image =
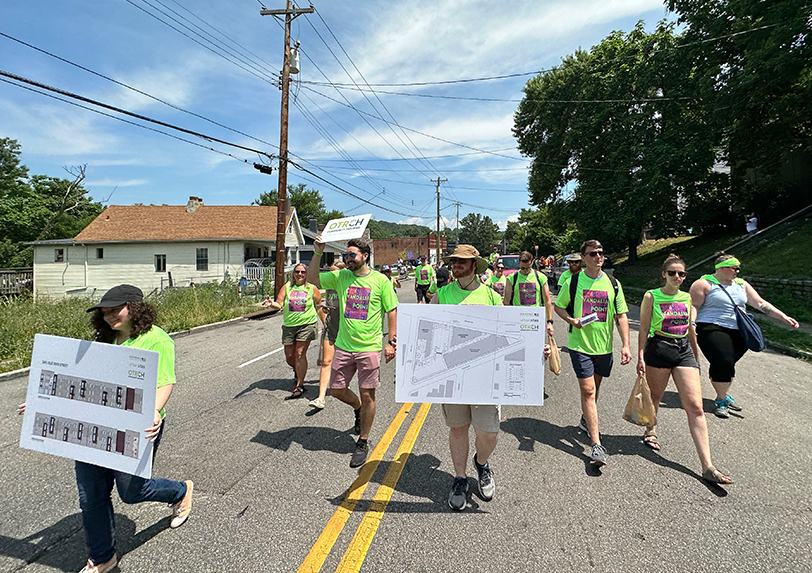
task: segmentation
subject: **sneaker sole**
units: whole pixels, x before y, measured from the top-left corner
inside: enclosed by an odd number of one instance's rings
[[[608,464],[607,463],[606,461],[596,460],[592,459],[591,462],[592,465],[596,467],[602,467]]]
[[[458,508],[452,505],[450,501],[448,503],[449,508],[453,510],[454,511],[459,511],[457,512],[464,510],[467,504],[467,503],[463,505],[464,506]]]
[[[714,414],[715,416],[719,418],[728,419],[730,416],[731,415],[727,412],[720,413],[715,411]]]

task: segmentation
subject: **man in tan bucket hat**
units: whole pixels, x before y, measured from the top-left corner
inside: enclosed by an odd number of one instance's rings
[[[442,412],[450,433],[449,440],[452,461],[455,472],[454,482],[448,499],[448,506],[457,511],[463,510],[467,504],[468,483],[466,475],[467,460],[469,453],[469,427],[473,424],[476,436],[473,463],[477,471],[480,497],[485,501],[491,501],[495,491],[495,484],[488,459],[495,448],[499,431],[500,409],[499,405],[478,405],[442,404]],[[442,259],[450,266],[456,281],[440,288],[431,304],[455,304],[502,305],[502,297],[493,289],[481,283],[478,277],[487,267],[487,260],[479,256],[479,252],[472,245],[458,245],[454,253]]]

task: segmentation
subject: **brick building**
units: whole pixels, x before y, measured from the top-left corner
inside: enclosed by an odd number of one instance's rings
[[[433,260],[435,255],[436,241],[436,237],[434,233],[429,233],[425,237],[406,237],[387,239],[379,239],[373,240],[373,247],[375,255],[374,265],[389,265],[396,264],[399,258],[406,260],[410,258],[419,258],[420,255],[427,255]],[[440,243],[441,251],[445,252],[447,244],[445,236],[440,236]]]

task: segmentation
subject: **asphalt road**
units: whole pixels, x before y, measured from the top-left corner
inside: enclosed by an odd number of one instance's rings
[[[311,349],[307,399],[284,401],[292,386],[291,372],[281,352],[244,364],[280,347],[281,316],[262,321],[241,323],[177,339],[177,385],[168,406],[167,426],[153,475],[195,481],[195,505],[189,521],[179,530],[169,530],[169,510],[160,504],[124,505],[114,493],[121,572],[297,571],[304,562],[314,570],[415,571],[754,571],[809,571],[812,552],[812,454],[810,364],[772,352],[748,353],[742,360],[732,393],[745,410],[725,421],[708,414],[714,464],[733,475],[737,483],[724,489],[700,481],[698,461],[673,384],[666,393],[660,411],[659,439],[663,447],[659,455],[641,445],[639,429],[620,418],[634,379],[633,366],[617,366],[602,388],[599,412],[610,463],[598,473],[588,466],[588,439],[576,427],[580,414],[577,384],[566,354],[561,376],[545,373],[547,400],[543,407],[505,407],[499,443],[491,461],[497,485],[494,501],[484,503],[474,493],[465,512],[454,513],[445,505],[453,474],[440,407],[421,408],[416,404],[398,417],[401,405],[394,403],[394,364],[384,365],[371,444],[391,443],[377,466],[367,464],[349,497],[358,503],[343,502],[359,472],[347,467],[354,442],[351,408],[328,397],[326,410],[314,412],[306,404],[317,392],[316,346]],[[27,378],[0,382],[0,484],[0,571],[79,571],[85,562],[85,549],[71,461],[18,448],[20,421],[13,408],[24,398]],[[415,301],[410,282],[399,292],[402,303]],[[556,341],[565,347],[565,325],[556,319]],[[705,409],[710,413],[712,392],[705,376]]]

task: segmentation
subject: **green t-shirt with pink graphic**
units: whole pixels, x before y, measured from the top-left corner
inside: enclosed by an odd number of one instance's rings
[[[656,334],[674,338],[684,338],[687,334],[690,322],[691,300],[689,293],[680,291],[673,295],[667,295],[660,289],[653,289],[646,294],[652,294],[653,304],[649,336]]]
[[[500,277],[493,275],[488,280],[488,285],[504,298],[506,285],[508,278],[504,275]]]
[[[555,302],[556,306],[566,309],[570,301],[570,280],[578,280],[575,299],[573,318],[582,318],[594,313],[598,319],[579,328],[572,328],[568,335],[568,348],[590,355],[599,355],[612,353],[613,346],[614,316],[629,312],[622,288],[618,281],[617,301],[615,301],[615,293],[611,282],[606,273],[602,273],[597,279],[593,279],[584,272],[579,272],[571,277],[562,287]]]
[[[307,283],[300,286],[293,286],[289,283],[285,285],[286,291],[285,301],[283,307],[283,326],[290,327],[297,326],[301,326],[317,322],[318,318],[313,299],[314,285]]]
[[[416,284],[421,285],[430,285],[434,276],[434,272],[433,268],[429,265],[420,265],[415,268],[415,274]]]
[[[388,278],[379,272],[371,271],[365,276],[359,277],[347,269],[343,269],[319,274],[322,288],[337,290],[339,298],[340,312],[339,330],[335,345],[346,352],[363,352],[378,351],[382,350],[383,315],[397,308],[398,300]]]
[[[510,278],[513,288],[511,305],[515,306],[543,306],[543,300],[542,287],[548,280],[545,274],[532,270],[528,275],[524,275],[520,271],[515,273]]]

